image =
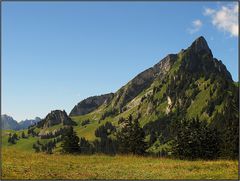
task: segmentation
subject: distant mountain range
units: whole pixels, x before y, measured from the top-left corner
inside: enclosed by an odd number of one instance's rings
[[[18,122],[12,118],[12,117],[5,114],[3,115],[1,115],[1,119],[2,127],[3,130],[19,130],[28,128],[28,127],[37,123],[42,120],[40,119],[42,118],[37,117],[34,119],[29,119],[23,120],[19,122]]]

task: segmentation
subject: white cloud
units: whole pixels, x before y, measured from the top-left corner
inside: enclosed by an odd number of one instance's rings
[[[215,11],[215,10],[208,8],[207,7],[204,11],[204,15],[211,15],[216,12]]]
[[[199,20],[195,20],[194,22],[193,20],[193,25],[198,28],[200,28],[202,26],[202,22]]]
[[[204,12],[203,14],[211,17],[211,21],[214,26],[215,26],[220,30],[230,33],[231,36],[238,37],[238,5],[239,4],[235,3],[227,6],[222,6],[220,9],[216,10],[209,8],[205,8]]]
[[[198,32],[202,26],[202,24],[201,20],[197,19],[198,20],[194,20],[192,23],[192,28],[189,28],[188,31],[191,35],[192,34]]]

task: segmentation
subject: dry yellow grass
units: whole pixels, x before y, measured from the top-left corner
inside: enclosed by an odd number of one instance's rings
[[[3,148],[2,153],[2,173],[3,179],[238,179],[238,162],[236,161],[225,160],[207,161],[187,161],[162,158],[141,157],[133,156],[116,156],[94,155],[90,156],[76,155],[65,155],[55,154],[49,155],[42,153],[33,153],[16,150],[8,148]]]

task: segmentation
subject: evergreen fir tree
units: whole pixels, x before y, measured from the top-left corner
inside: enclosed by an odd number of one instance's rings
[[[19,140],[18,136],[15,132],[12,137],[14,140]]]
[[[92,154],[94,150],[93,151],[93,146],[83,137],[80,138],[79,146],[80,152],[83,154]]]
[[[74,131],[72,126],[67,130],[66,130],[65,134],[63,136],[63,140],[61,145],[62,149],[62,152],[65,153],[74,153],[79,152],[79,137],[77,136],[75,131]]]
[[[145,136],[145,134],[143,130],[140,126],[138,121],[137,119],[133,121],[133,125],[131,134],[130,139],[130,149],[133,154],[140,154],[138,155],[144,154],[147,147],[145,140],[144,142]]]
[[[224,110],[223,119],[226,121],[225,126],[222,131],[222,143],[221,152],[222,156],[226,156],[232,158],[237,158],[239,154],[239,127],[238,110],[236,107],[235,110],[231,101],[230,101],[225,105]]]
[[[131,152],[130,147],[131,143],[130,136],[131,138],[131,133],[133,125],[132,120],[132,115],[131,115],[127,118],[129,119],[126,119],[122,122],[120,130],[117,133],[117,140],[119,148],[119,152],[122,153],[129,153]]]
[[[219,151],[219,137],[218,133],[216,129],[212,129],[205,121],[199,121],[198,117],[191,120],[186,120],[178,121],[179,126],[178,127],[177,133],[174,140],[173,150],[173,154],[178,157],[183,159],[187,158],[192,160],[197,158],[208,159],[213,159],[217,157],[218,157]]]
[[[117,134],[117,140],[119,148],[120,153],[126,153],[141,154],[145,154],[146,144],[144,140],[145,136],[143,129],[140,126],[138,120],[133,120],[132,114],[131,116],[130,114],[129,118],[122,123],[122,127],[118,133]]]
[[[26,138],[24,131],[23,131],[21,136],[22,138]]]

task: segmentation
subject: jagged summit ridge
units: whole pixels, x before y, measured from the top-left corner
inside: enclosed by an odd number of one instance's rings
[[[194,41],[190,47],[195,53],[202,52],[200,51],[205,51],[209,53],[211,53],[211,51],[209,47],[207,42],[203,36],[198,37],[195,41]]]
[[[169,54],[158,62],[158,63],[151,67],[138,74],[125,85],[121,87],[118,91],[111,95],[111,99],[108,100],[109,104],[106,104],[107,108],[111,107],[120,111],[121,112],[125,110],[125,106],[136,97],[143,91],[150,87],[157,80],[167,80],[171,76],[175,77],[179,73],[178,70],[187,74],[192,74],[193,77],[196,74],[200,75],[204,75],[208,78],[211,74],[215,74],[219,76],[223,76],[227,79],[231,81],[231,75],[226,68],[221,62],[214,58],[210,49],[207,42],[202,35],[195,40],[193,42],[187,49],[183,50],[176,54]],[[70,114],[70,116],[75,116],[87,114],[95,110],[99,107],[99,104],[96,104],[94,97],[90,97],[81,102],[76,106],[73,109]],[[104,102],[100,100],[101,104]],[[98,100],[101,97],[97,97]]]

